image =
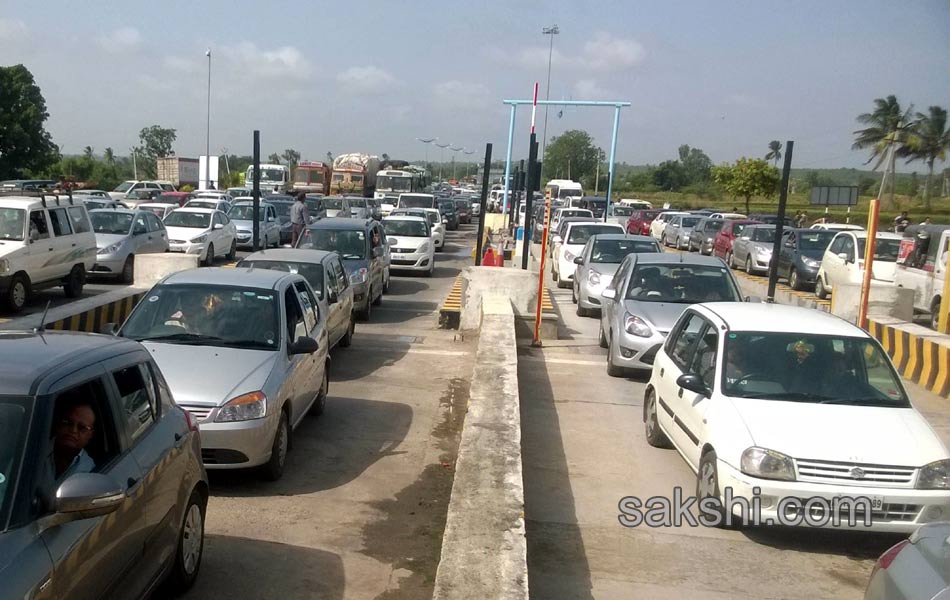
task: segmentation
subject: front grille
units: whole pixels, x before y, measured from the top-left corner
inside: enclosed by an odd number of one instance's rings
[[[213,407],[197,406],[180,406],[184,409],[187,410],[196,421],[199,422],[206,420],[210,413],[213,409]]]
[[[882,508],[871,512],[871,523],[886,522],[912,522],[916,520],[923,506],[915,504],[883,503]],[[808,510],[811,517],[815,519],[822,519],[825,515],[825,506],[816,504],[805,510],[806,498],[799,498],[800,505],[794,506],[787,506],[785,512],[786,516],[793,518],[797,517],[800,511]],[[838,512],[842,523],[846,523],[850,508],[846,506],[838,506]],[[865,512],[860,504],[854,508],[854,514],[859,523],[864,521]]]
[[[390,252],[394,253],[411,254],[416,252],[416,248],[392,248]]]
[[[416,260],[392,259],[390,264],[397,265],[401,265],[403,266],[416,265]]]
[[[176,244],[182,244],[186,243],[186,242],[182,240],[171,239],[170,238],[169,243]]]
[[[915,472],[916,468],[908,467],[812,460],[808,459],[797,459],[798,475],[798,480],[821,483],[845,483],[856,486],[910,488],[914,486]]]
[[[201,450],[202,456],[202,462],[207,465],[238,464],[248,462],[248,457],[239,451],[226,449],[203,449]]]

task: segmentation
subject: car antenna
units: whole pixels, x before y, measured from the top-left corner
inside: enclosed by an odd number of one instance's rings
[[[43,333],[45,330],[45,323],[48,312],[51,304],[51,300],[48,300],[47,304],[44,310],[42,315],[38,326],[33,329],[34,333]]]

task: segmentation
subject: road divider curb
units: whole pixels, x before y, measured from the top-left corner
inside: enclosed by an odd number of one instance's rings
[[[906,379],[912,381],[933,392],[946,398],[950,398],[950,336],[937,333],[920,326],[885,317],[873,317],[868,320],[868,333],[879,341],[892,360],[899,373]]]
[[[122,324],[146,292],[140,291],[121,299],[108,302],[104,304],[61,319],[46,323],[46,329],[59,330],[93,332],[100,332],[107,323],[114,323],[118,326]]]
[[[460,273],[456,278],[454,284],[440,309],[439,322],[440,329],[459,329],[462,305],[462,277]]]

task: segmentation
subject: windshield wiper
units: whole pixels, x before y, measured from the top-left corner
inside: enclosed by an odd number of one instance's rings
[[[221,342],[223,338],[213,336],[191,333],[177,333],[168,335],[154,336],[148,336],[139,338],[135,341],[159,341],[182,342]]]
[[[755,398],[770,400],[783,400],[809,402],[824,403],[835,400],[824,395],[798,392],[786,392],[756,393],[751,393],[745,394],[740,397]]]
[[[836,398],[834,399],[828,399],[819,403],[824,404],[857,405],[864,406],[894,406],[899,404],[895,401],[882,398]],[[901,406],[906,403],[903,400],[899,399],[894,399],[900,401]]]
[[[272,350],[276,349],[276,344],[269,344],[266,342],[258,340],[242,339],[244,340],[230,340],[222,341],[221,346],[229,346],[248,348],[260,348]]]
[[[359,260],[363,258],[362,256],[353,254],[342,254],[342,258],[346,259],[350,259]]]

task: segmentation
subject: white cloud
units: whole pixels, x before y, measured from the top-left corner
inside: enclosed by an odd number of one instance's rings
[[[290,46],[283,46],[270,50],[259,49],[256,45],[250,42],[243,42],[235,46],[228,46],[212,50],[212,61],[222,60],[236,67],[242,75],[251,77],[255,79],[290,79],[305,80],[310,78],[310,64],[297,48]]]
[[[25,23],[19,20],[5,19],[0,19],[0,42],[7,43],[19,42],[25,40],[29,36],[29,31]]]
[[[170,70],[184,73],[197,71],[199,67],[199,63],[197,58],[191,60],[180,56],[166,56],[163,60],[164,67]]]
[[[617,95],[610,90],[603,88],[594,79],[581,79],[574,84],[573,89],[573,94],[575,99],[582,100],[612,100]]]
[[[643,46],[633,38],[622,38],[614,36],[606,32],[597,32],[591,40],[585,43],[583,50],[583,61],[588,68],[601,71],[615,71],[627,69],[641,62],[645,54]]]
[[[461,110],[471,111],[476,110],[483,110],[491,106],[493,102],[500,101],[500,98],[492,99],[490,90],[484,85],[480,83],[466,82],[458,80],[450,80],[434,85],[432,100],[437,107],[449,109],[454,111]]]
[[[100,35],[95,39],[101,48],[109,52],[122,52],[127,51],[139,45],[143,39],[138,29],[131,27],[123,27]]]
[[[353,93],[379,93],[391,88],[396,80],[389,73],[375,66],[353,66],[337,74],[336,78],[338,83],[342,86],[343,90]]]

